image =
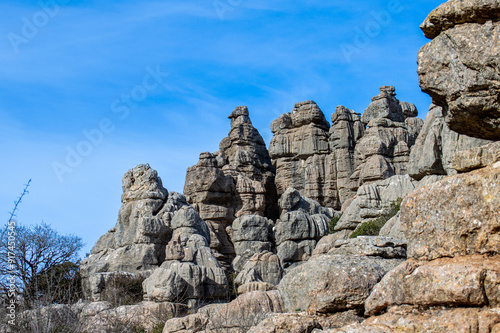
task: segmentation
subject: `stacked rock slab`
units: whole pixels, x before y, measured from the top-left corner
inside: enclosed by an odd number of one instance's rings
[[[318,202],[303,196],[296,190],[290,187],[281,197],[279,201],[279,205],[282,211],[280,219],[276,220],[275,235],[277,250],[277,254],[281,261],[283,267],[287,268],[308,260],[311,256],[314,249],[319,239],[327,234],[330,220],[336,215],[334,209],[321,207]]]
[[[233,262],[233,269],[237,272],[241,271],[246,262],[255,254],[265,251],[272,251],[274,247],[273,244],[273,233],[272,228],[274,225],[273,221],[261,216],[255,215],[246,215],[236,219],[233,223],[231,229],[231,239],[233,242],[235,248],[236,256]]]
[[[226,268],[230,266],[235,256],[235,251],[226,230],[236,218],[246,215],[257,215],[276,219],[277,211],[277,200],[274,182],[275,172],[264,142],[261,136],[252,124],[246,107],[238,107],[230,114],[231,124],[231,129],[228,136],[221,141],[219,151],[213,154],[209,153],[202,153],[198,164],[188,169],[184,190],[189,202],[208,224],[212,234],[210,246],[219,260]]]
[[[417,113],[415,106],[407,102],[400,103],[395,97],[395,89],[391,86],[382,86],[380,90],[380,94],[372,98],[372,102],[366,109],[361,118],[362,123],[366,125],[367,129],[361,139],[357,142],[355,150],[355,161],[356,169],[350,178],[360,186],[368,183],[386,179],[395,175],[407,175],[407,166],[411,149],[418,135],[423,124],[422,120],[415,117]]]
[[[349,109],[343,106],[338,106],[335,113],[331,116],[332,125],[329,131],[330,136],[329,141],[330,149],[334,157],[337,182],[337,186],[339,193],[339,200],[342,203],[353,197],[359,185],[349,177],[355,172],[355,152],[356,142],[364,135],[365,127],[361,121],[360,115]]]
[[[98,240],[92,250],[91,255],[82,262],[81,271],[85,296],[92,300],[100,300],[102,291],[106,289],[109,280],[119,276],[132,279],[137,278],[144,278],[143,287],[147,299],[159,302],[193,303],[201,299],[210,299],[225,298],[228,288],[227,278],[209,247],[210,235],[208,227],[191,206],[188,205],[184,196],[174,192],[168,193],[157,174],[148,164],[142,164],[128,171],[123,178],[123,187],[122,204],[116,226]]]
[[[408,169],[408,174],[415,179],[419,180],[428,175],[452,175],[457,173],[452,166],[452,159],[455,152],[471,148],[484,146],[492,141],[471,137],[463,134],[459,134],[449,128],[447,123],[445,122],[442,108],[432,104],[425,119],[423,127],[410,154],[410,159]]]
[[[498,209],[500,202],[500,144],[495,143],[483,149],[490,151],[497,149],[496,157],[489,166],[466,173],[454,175],[413,192],[403,202],[401,217],[404,232],[408,241],[408,255],[410,259],[386,275],[367,300],[365,305],[367,313],[371,315],[378,314],[390,307],[405,305],[427,308],[431,306],[472,308],[485,307],[497,310],[489,315],[479,320],[478,325],[485,326],[487,321],[494,320],[489,325],[500,322],[500,239],[498,231],[500,227],[500,213]],[[461,152],[461,158],[478,155]]]
[[[119,212],[116,226],[98,240],[92,249],[90,256],[82,261],[81,269],[84,291],[88,299],[99,300],[101,291],[105,286],[105,280],[115,275],[120,274],[132,277],[138,275],[147,276],[165,260],[165,247],[171,235],[170,222],[175,212],[187,204],[183,196],[174,192],[168,193],[157,174],[148,164],[142,164],[128,171],[123,178],[123,184],[122,205]]]
[[[370,294],[373,288],[382,278],[388,272],[403,262],[406,255],[403,244],[396,240],[377,237],[364,237],[340,242],[337,247],[331,250],[328,254],[318,255],[301,265],[290,270],[283,278],[278,287],[281,293],[285,310],[289,312],[304,310],[309,314],[324,313],[332,313],[353,310],[359,313],[363,313],[365,300]]]
[[[276,170],[276,185],[279,197],[289,188],[295,188],[303,195],[317,201],[323,206],[335,208],[340,208],[339,196],[337,191],[336,174],[337,174],[335,161],[330,153],[329,142],[329,130],[330,126],[320,108],[312,101],[304,101],[296,104],[293,110],[289,113],[285,113],[271,123],[271,130],[274,134],[269,147],[269,152]]]

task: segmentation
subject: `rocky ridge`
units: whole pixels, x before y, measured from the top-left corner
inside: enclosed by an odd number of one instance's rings
[[[432,97],[433,103],[424,122],[418,118],[414,104],[397,101],[394,87],[383,86],[362,115],[342,106],[337,107],[330,124],[317,104],[312,101],[297,103],[291,112],[284,114],[270,124],[273,135],[268,151],[262,138],[252,124],[247,107],[238,107],[230,114],[231,130],[216,153],[201,153],[199,163],[187,170],[185,196],[165,190],[155,171],[145,164],[132,169],[124,177],[122,202],[117,225],[99,240],[81,267],[87,298],[97,300],[109,280],[117,275],[144,278],[145,308],[156,304],[191,312],[186,316],[167,320],[163,332],[424,332],[500,332],[500,212],[500,146],[498,90],[498,1],[450,0],[433,11],[422,25],[422,30],[432,41],[421,49],[418,56],[420,87]],[[349,237],[364,226],[385,216],[401,202],[401,210],[385,223],[378,236]],[[229,273],[239,296],[229,297]]]

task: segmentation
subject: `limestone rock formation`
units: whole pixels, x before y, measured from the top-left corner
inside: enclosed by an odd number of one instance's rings
[[[247,333],[303,333],[316,332],[321,329],[330,329],[339,328],[346,325],[363,321],[363,317],[358,315],[355,310],[351,310],[325,315],[311,315],[304,312],[300,313],[296,313],[274,314],[260,323],[260,324],[250,329]]]
[[[372,98],[372,103],[367,107],[360,120],[367,126],[372,119],[380,119],[382,118],[389,119],[395,122],[404,122],[405,118],[405,115],[399,101],[395,97],[395,88],[392,86],[384,86],[380,88],[380,94]],[[410,103],[404,103],[407,114],[413,114],[413,110],[416,110],[415,106],[410,106]]]
[[[210,246],[219,260],[227,269],[230,265],[236,254],[226,230],[236,218],[246,215],[257,215],[275,219],[277,215],[277,198],[274,182],[275,172],[264,141],[258,131],[252,126],[247,107],[238,107],[230,114],[231,124],[231,129],[228,136],[221,141],[220,150],[213,154],[209,153],[202,153],[198,164],[189,168],[187,172],[184,192],[187,197],[188,201],[208,224],[212,234]]]
[[[444,119],[442,108],[432,104],[426,118],[423,127],[410,154],[408,170],[408,174],[414,178],[419,180],[428,175],[452,175],[456,173],[452,165],[452,159],[455,152],[485,145],[492,141],[470,137],[466,135],[456,133],[450,129]]]
[[[390,259],[406,259],[406,242],[405,240],[379,236],[360,236],[355,238],[346,240],[337,240],[327,254],[336,255],[344,255],[348,256],[353,255],[374,256]]]
[[[287,268],[292,265],[309,259],[317,243],[317,241],[327,234],[329,221],[336,215],[332,209],[324,208],[319,205],[319,203],[309,198],[303,197],[297,190],[290,188],[281,197],[279,203],[282,213],[280,219],[276,221],[275,234],[277,254],[281,261],[283,267]]]
[[[500,254],[500,210],[500,163],[496,162],[491,166],[470,172],[447,177],[439,181],[417,190],[408,195],[403,202],[401,210],[401,219],[404,232],[408,241],[408,256],[412,258],[429,260],[444,257],[451,257],[460,255],[485,254]]]
[[[500,161],[500,141],[497,141],[490,144],[480,147],[476,147],[476,148],[458,151],[455,154],[452,162],[452,166],[457,172],[461,173],[485,167],[489,165],[493,165],[496,161]]]
[[[329,130],[330,126],[322,112],[314,101],[306,101],[296,104],[294,109],[289,113],[285,113],[271,123],[271,129],[274,134],[269,147],[269,152],[276,170],[276,185],[279,197],[283,194],[287,188],[295,188],[303,195],[317,201],[322,205],[335,208],[340,206],[337,192],[335,163],[330,154],[329,145]]]
[[[428,262],[426,261],[408,260],[387,274],[375,288],[365,304],[366,313],[370,315],[376,314],[390,306],[407,304],[428,307],[436,305],[451,307],[457,306],[468,307],[479,307],[487,305],[497,308],[500,304],[500,256],[489,257],[477,255],[452,258],[442,258]]]
[[[500,49],[498,48],[500,31],[500,3],[495,0],[488,1],[452,0],[441,5],[428,16],[422,25],[422,29],[426,35],[433,40],[421,48],[418,55],[418,69],[420,88],[431,96],[434,103],[443,107],[445,120],[451,129],[458,133],[480,138],[495,140],[500,139],[500,73],[498,69],[500,65]]]
[[[91,255],[82,261],[81,270],[85,295],[90,299],[99,300],[99,294],[105,286],[106,279],[114,274],[124,274],[130,276],[138,275],[147,276],[165,260],[165,248],[172,232],[170,222],[177,211],[182,207],[187,205],[184,196],[174,192],[168,193],[157,174],[148,164],[142,164],[128,171],[123,177],[123,186],[122,205],[119,212],[116,226],[98,240],[91,251]]]
[[[338,106],[331,118],[332,126],[330,127],[319,107],[312,101],[297,103],[292,111],[282,115],[271,124],[271,129],[274,134],[269,150],[276,170],[276,186],[280,196],[289,188],[293,187],[303,195],[319,202],[322,206],[340,209],[341,205],[353,197],[359,186],[371,182],[388,178],[394,175],[406,175],[410,151],[415,142],[423,123],[421,119],[415,118],[418,112],[414,104],[398,101],[395,97],[395,87],[383,85],[380,89],[380,94],[374,97],[362,116],[343,106]]]
[[[350,178],[358,183],[358,186],[372,182],[389,178],[395,175],[406,175],[410,151],[423,124],[421,120],[413,117],[417,112],[414,105],[406,102],[402,104],[395,98],[395,89],[391,86],[380,87],[380,94],[374,97],[371,103],[362,115],[361,120],[368,128],[362,138],[356,143],[355,154],[355,161],[356,169]]]
[[[500,315],[498,309],[478,308],[454,308],[448,309],[440,307],[435,307],[425,310],[419,311],[413,307],[405,306],[391,308],[385,315],[367,318],[362,324],[353,324],[337,329],[318,331],[316,332],[331,333],[382,333],[405,332],[441,332],[470,333],[497,332],[500,328]]]

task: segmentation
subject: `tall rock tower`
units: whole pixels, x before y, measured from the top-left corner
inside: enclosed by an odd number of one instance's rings
[[[211,231],[211,241],[210,246],[218,258],[226,267],[230,267],[231,263],[235,256],[235,250],[230,240],[231,224],[236,218],[246,215],[257,215],[272,218],[277,218],[277,196],[274,182],[275,176],[275,171],[264,141],[260,134],[252,125],[247,107],[243,106],[236,108],[230,115],[231,129],[227,137],[220,142],[220,150],[214,153],[202,153],[198,164],[189,168],[187,172],[184,192],[189,202],[207,223]]]

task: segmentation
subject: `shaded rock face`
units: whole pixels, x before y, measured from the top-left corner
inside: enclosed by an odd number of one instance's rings
[[[408,169],[408,174],[414,178],[419,180],[428,175],[452,175],[457,173],[452,165],[452,160],[455,152],[485,145],[492,141],[472,137],[454,132],[448,126],[444,119],[442,108],[432,104],[426,118],[423,127],[410,154]]]
[[[443,107],[445,120],[451,129],[458,133],[480,138],[495,140],[500,140],[500,71],[500,59],[499,39],[500,31],[500,4],[496,1],[474,1],[452,0],[441,5],[430,14],[421,26],[426,36],[433,39],[420,50],[418,56],[418,69],[420,88],[431,96],[434,103]]]
[[[303,197],[297,190],[290,188],[281,197],[279,203],[282,213],[280,219],[277,220],[275,230],[275,238],[277,250],[277,254],[283,266],[287,268],[295,264],[308,260],[312,254],[318,240],[327,234],[329,221],[335,216],[335,212],[331,209],[321,207],[319,203],[309,198]]]
[[[276,219],[277,211],[277,198],[274,182],[275,172],[263,139],[251,123],[247,107],[238,107],[230,114],[231,124],[231,129],[228,136],[221,141],[219,151],[213,154],[209,153],[202,153],[198,164],[188,169],[184,190],[189,202],[209,226],[212,235],[210,245],[217,257],[226,267],[230,267],[231,263],[235,256],[235,250],[225,229],[237,218],[246,215],[258,215]]]
[[[98,240],[91,251],[91,255],[82,261],[81,271],[85,293],[88,298],[98,300],[100,291],[104,287],[106,278],[111,276],[110,272],[142,275],[147,276],[165,260],[165,247],[172,234],[171,222],[176,212],[182,207],[187,205],[184,196],[174,192],[168,193],[157,174],[148,164],[142,164],[128,171],[123,177],[123,186],[122,205],[119,212],[116,226]]]
[[[361,185],[393,176],[406,174],[410,151],[413,146],[423,124],[422,120],[415,117],[418,113],[414,104],[397,101],[394,86],[385,86],[380,88],[380,94],[374,97],[362,116],[343,106],[338,106],[331,118],[332,122],[331,128],[319,107],[312,101],[297,103],[292,111],[281,116],[271,124],[271,129],[274,134],[269,150],[276,170],[276,187],[280,196],[289,188],[295,188],[303,195],[319,202],[322,206],[340,209],[341,205],[354,196],[356,191]]]

